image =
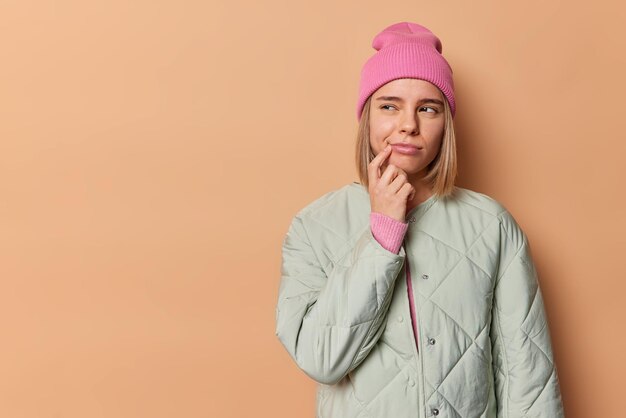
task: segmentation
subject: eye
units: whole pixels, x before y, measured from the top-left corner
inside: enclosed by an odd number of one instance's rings
[[[394,106],[390,105],[383,105],[379,108],[383,109],[388,107],[392,107],[396,108]]]
[[[425,106],[422,107],[419,108],[422,109],[431,109],[434,111],[435,114],[439,110],[433,107]],[[433,112],[426,112],[429,113],[433,113]]]

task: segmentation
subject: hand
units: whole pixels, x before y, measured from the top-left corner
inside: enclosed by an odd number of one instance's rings
[[[415,189],[408,181],[408,177],[405,171],[392,164],[388,164],[381,176],[381,167],[390,155],[392,150],[391,145],[387,145],[387,147],[378,154],[373,159],[368,165],[369,192],[371,205],[371,211],[381,213],[400,221],[404,222],[406,214],[407,201],[412,199],[415,194]]]

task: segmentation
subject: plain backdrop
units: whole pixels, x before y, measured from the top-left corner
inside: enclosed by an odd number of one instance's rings
[[[426,25],[443,41],[443,53],[454,70],[457,104],[456,125],[460,166],[459,185],[497,198],[516,217],[532,244],[552,333],[553,346],[568,418],[623,416],[625,289],[626,214],[624,192],[626,145],[624,108],[626,61],[625,7],[619,2],[533,0],[521,2],[475,1],[420,2],[330,1],[60,1],[4,0],[0,5],[0,285],[0,416],[13,418],[126,417],[314,417],[315,383],[299,370],[275,336],[275,307],[280,276],[281,244],[292,216],[313,199],[357,179],[353,153],[357,126],[355,108],[361,65],[374,53],[370,41],[382,28],[402,20]]]

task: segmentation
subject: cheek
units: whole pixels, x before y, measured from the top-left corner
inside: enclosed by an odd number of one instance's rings
[[[387,138],[393,131],[393,125],[388,122],[383,123],[375,122],[370,123],[370,134],[371,138],[376,140],[376,141],[380,142]]]
[[[444,130],[442,126],[436,125],[438,126],[428,126],[424,128],[422,134],[426,139],[429,144],[436,147],[442,143],[443,137],[443,132]]]

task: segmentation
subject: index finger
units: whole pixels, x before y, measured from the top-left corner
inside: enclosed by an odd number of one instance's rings
[[[379,169],[382,164],[389,154],[391,149],[391,145],[387,145],[384,149],[375,156],[368,165],[368,175],[370,184],[375,184],[380,177]]]

